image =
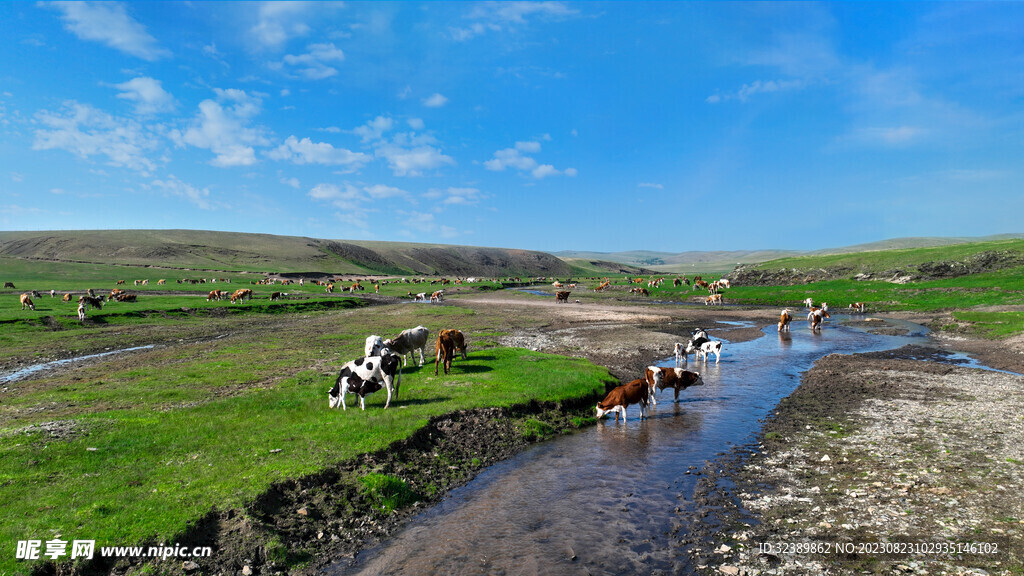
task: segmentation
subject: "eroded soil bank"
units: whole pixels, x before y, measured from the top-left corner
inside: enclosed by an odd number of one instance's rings
[[[702,574],[797,575],[836,574],[1024,574],[1024,376],[946,364],[945,339],[939,337],[935,348],[908,347],[888,352],[827,356],[806,373],[799,388],[779,405],[765,425],[759,443],[737,449],[710,469],[695,497],[704,501],[709,515],[702,523],[716,528],[693,553]],[[1013,343],[962,339],[951,343],[958,349],[969,349],[985,362],[1005,370],[1024,371],[1021,352]]]

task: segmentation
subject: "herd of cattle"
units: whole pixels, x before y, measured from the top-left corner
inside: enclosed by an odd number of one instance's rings
[[[400,387],[402,366],[408,366],[408,357],[415,359],[415,352],[419,352],[419,367],[424,365],[424,353],[429,340],[429,329],[421,325],[404,331],[392,339],[384,339],[377,335],[367,336],[363,356],[343,365],[333,386],[329,391],[329,408],[341,407],[347,409],[345,398],[347,393],[355,394],[359,399],[361,409],[365,410],[365,397],[384,388],[387,394],[384,409],[388,407],[393,396],[397,396]],[[465,338],[461,331],[454,329],[442,329],[436,338],[435,375],[439,374],[439,367],[443,367],[444,373],[449,375],[456,352],[467,359]]]

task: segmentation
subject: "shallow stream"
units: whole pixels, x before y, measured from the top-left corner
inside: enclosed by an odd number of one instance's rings
[[[927,330],[919,325],[889,321],[907,330],[908,336],[883,336],[840,325],[838,315],[819,333],[811,333],[805,321],[793,321],[790,334],[777,334],[775,326],[766,327],[764,336],[748,342],[726,344],[719,364],[690,362],[688,368],[702,372],[705,386],[686,389],[675,403],[671,389],[661,392],[648,420],[639,421],[639,407],[631,406],[627,423],[607,419],[584,431],[540,444],[513,458],[490,467],[465,486],[455,490],[439,505],[417,516],[390,540],[327,568],[327,575],[370,574],[636,574],[657,572],[689,574],[697,572],[682,547],[669,544],[686,537],[680,518],[696,512],[691,500],[700,471],[708,461],[736,446],[753,442],[765,416],[799,385],[800,375],[827,354],[878,351],[927,342]],[[965,356],[952,356],[948,360],[980,367]],[[671,358],[659,365],[674,365]]]

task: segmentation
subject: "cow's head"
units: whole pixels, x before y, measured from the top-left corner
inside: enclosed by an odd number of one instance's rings
[[[335,408],[341,405],[341,401],[342,393],[339,379],[335,384],[329,391],[329,408]]]

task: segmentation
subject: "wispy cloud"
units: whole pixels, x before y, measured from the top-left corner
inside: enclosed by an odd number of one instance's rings
[[[182,198],[204,210],[214,210],[214,205],[210,200],[210,193],[209,188],[200,188],[182,181],[171,174],[168,178],[161,180],[155,180],[151,182],[152,186],[170,195]]]
[[[275,49],[280,47],[293,38],[303,36],[309,33],[311,28],[304,20],[313,3],[300,1],[290,2],[269,1],[260,3],[257,12],[257,22],[250,30],[251,35],[260,43],[262,47]]]
[[[299,55],[288,54],[283,57],[283,62],[272,65],[272,69],[281,70],[297,77],[309,80],[320,80],[334,76],[339,72],[333,66],[345,60],[344,52],[332,43],[323,43],[307,45],[307,52]]]
[[[215,154],[212,165],[222,167],[249,166],[257,163],[254,146],[265,146],[269,144],[262,128],[252,125],[252,119],[260,113],[261,99],[238,89],[214,89],[219,100],[205,100],[200,103],[198,113],[187,130],[175,138],[181,143],[208,150]]]
[[[83,40],[96,41],[130,55],[149,61],[154,61],[171,55],[169,51],[159,46],[157,40],[147,32],[145,27],[128,14],[123,4],[114,2],[72,2],[54,2],[47,4],[61,12],[63,20],[67,29]]]
[[[638,184],[638,187],[643,188],[650,188],[660,190],[664,189],[663,185],[658,183],[642,182]]]
[[[363,142],[371,146],[376,157],[385,160],[395,176],[421,176],[428,172],[434,171],[444,167],[457,164],[453,158],[443,153],[436,138],[428,133],[422,134],[406,132],[389,134],[395,126],[395,122],[391,117],[378,116],[373,120],[350,131],[361,137]],[[424,127],[422,120],[413,119],[417,121],[409,123]]]
[[[737,100],[741,102],[746,102],[753,96],[759,94],[763,94],[786,91],[798,90],[806,87],[806,82],[802,80],[774,80],[764,81],[758,80],[748,84],[745,84],[739,89],[734,92],[728,93],[717,93],[708,97],[706,101],[713,104],[731,100]]]
[[[309,191],[308,196],[313,200],[330,204],[341,211],[335,215],[342,221],[354,225],[364,231],[369,230],[370,214],[380,211],[379,206],[381,201],[399,198],[406,198],[410,196],[408,192],[399,188],[385,185],[368,185],[350,182],[339,183],[322,183],[315,186]]]
[[[134,103],[136,113],[140,115],[149,115],[174,111],[176,103],[172,95],[164,90],[160,81],[149,77],[139,77],[113,86],[122,92],[117,97]]]
[[[549,1],[534,2],[528,1],[518,1],[504,2],[495,1],[477,3],[465,18],[471,22],[466,27],[453,27],[449,29],[450,38],[462,42],[487,33],[513,30],[527,25],[531,20],[552,21],[562,20],[578,15],[580,11],[570,8],[565,2]]]
[[[106,156],[109,165],[123,167],[147,173],[155,169],[157,164],[147,156],[159,147],[159,139],[141,124],[133,120],[118,118],[87,105],[71,101],[65,104],[60,112],[41,111],[36,116],[36,120],[42,127],[36,130],[32,149],[37,150],[63,149],[84,159],[93,156]]]
[[[351,171],[357,171],[374,158],[370,155],[341,148],[337,148],[327,142],[314,142],[307,138],[299,139],[294,136],[289,136],[284,143],[271,151],[267,155],[274,160],[285,161],[300,165],[309,164],[315,164],[331,166],[342,166]]]

